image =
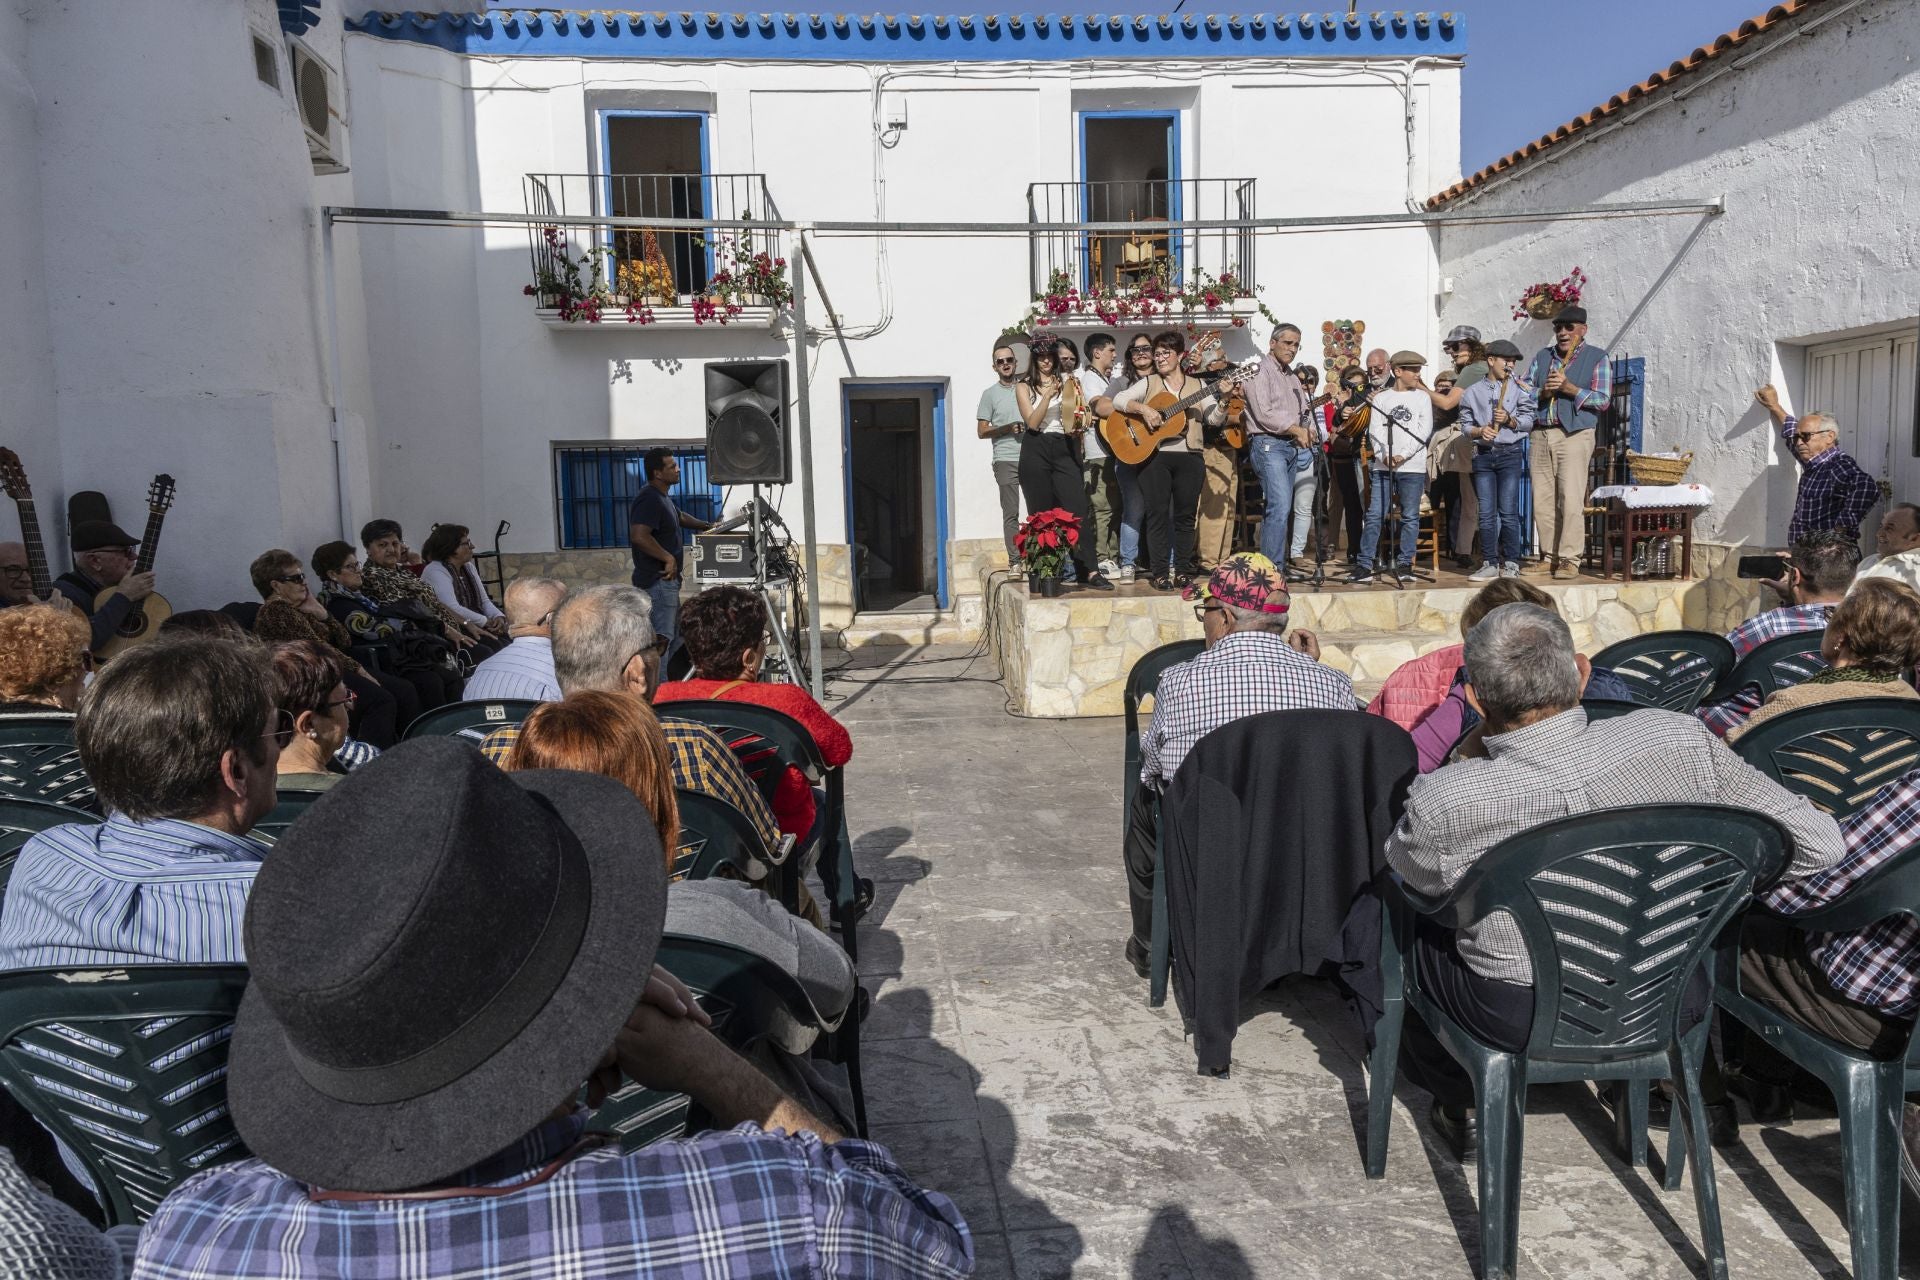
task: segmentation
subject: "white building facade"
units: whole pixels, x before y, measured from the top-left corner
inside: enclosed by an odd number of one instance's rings
[[[1899,500],[1920,499],[1920,444],[1914,410],[1916,336],[1920,333],[1920,248],[1911,213],[1920,201],[1920,67],[1920,7],[1903,0],[1796,0],[1754,20],[1520,152],[1444,191],[1429,204],[1443,215],[1478,215],[1578,209],[1598,204],[1725,201],[1725,213],[1446,225],[1439,230],[1443,324],[1469,323],[1531,351],[1550,340],[1546,323],[1510,319],[1525,286],[1584,268],[1591,341],[1646,361],[1641,435],[1646,450],[1692,450],[1692,479],[1711,486],[1717,501],[1697,526],[1707,539],[1757,546],[1783,543],[1799,473],[1753,393],[1772,381],[1794,409],[1837,413],[1843,446]],[[1869,549],[1879,514],[1870,512],[1863,534]]]

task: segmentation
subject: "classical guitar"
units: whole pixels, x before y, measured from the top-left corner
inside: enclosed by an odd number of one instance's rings
[[[16,503],[23,542],[26,548],[33,598],[48,601],[53,595],[54,589],[30,485],[18,454],[8,448],[0,448],[0,482],[6,494]]]
[[[1183,398],[1166,391],[1144,402],[1160,414],[1163,421],[1158,428],[1148,428],[1144,422],[1116,410],[1106,418],[1101,427],[1101,435],[1112,455],[1121,462],[1136,466],[1149,458],[1162,442],[1175,438],[1186,430],[1185,410],[1214,394],[1218,382],[1196,377],[1203,385]],[[1260,358],[1254,358],[1243,362],[1225,374],[1221,380],[1247,378],[1260,365]]]
[[[165,597],[156,592],[134,603],[110,640],[94,656],[104,661],[132,646],[152,639],[171,612],[171,607]],[[148,492],[148,519],[137,557],[131,573],[151,573],[164,517],[174,500],[175,482],[170,475],[162,474],[154,477]],[[118,592],[118,587],[107,587],[96,596],[94,608],[97,613]]]

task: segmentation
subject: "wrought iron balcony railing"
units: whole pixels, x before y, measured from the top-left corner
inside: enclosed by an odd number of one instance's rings
[[[566,257],[576,265],[589,254],[597,260],[579,273],[588,278],[595,266],[603,273],[606,290],[618,300],[677,305],[705,294],[731,240],[732,255],[744,260],[758,253],[778,254],[777,231],[730,229],[695,230],[534,225],[529,232],[535,292],[564,273]],[[767,192],[764,174],[527,174],[524,179],[525,209],[533,215],[757,221],[779,218]]]
[[[1083,291],[1122,292],[1155,278],[1174,287],[1196,279],[1201,271],[1214,279],[1229,275],[1250,293],[1255,283],[1254,237],[1251,229],[1171,229],[1165,224],[1193,220],[1251,219],[1257,216],[1254,178],[1033,183],[1028,188],[1029,220],[1036,224],[1071,222],[1122,222],[1135,224],[1131,233],[1106,233],[1036,230],[1031,234],[1031,285],[1036,297],[1044,292],[1057,271]]]

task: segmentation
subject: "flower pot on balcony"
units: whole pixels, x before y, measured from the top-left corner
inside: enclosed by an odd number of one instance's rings
[[[1537,294],[1529,297],[1526,303],[1526,309],[1529,315],[1539,320],[1552,320],[1565,308],[1565,304],[1545,294]]]

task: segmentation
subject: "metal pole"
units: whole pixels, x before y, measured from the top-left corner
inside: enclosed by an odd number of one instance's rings
[[[335,277],[334,217],[331,209],[322,210],[322,263],[327,353],[327,396],[330,412],[330,437],[332,442],[340,539],[351,542],[350,502],[340,405],[342,382],[336,282]]]
[[[793,256],[793,298],[795,382],[797,410],[799,467],[808,605],[807,634],[810,693],[817,701],[823,697],[820,598],[814,488],[809,376],[807,363],[806,274],[803,265],[806,254],[806,227],[797,228],[796,250]]]

